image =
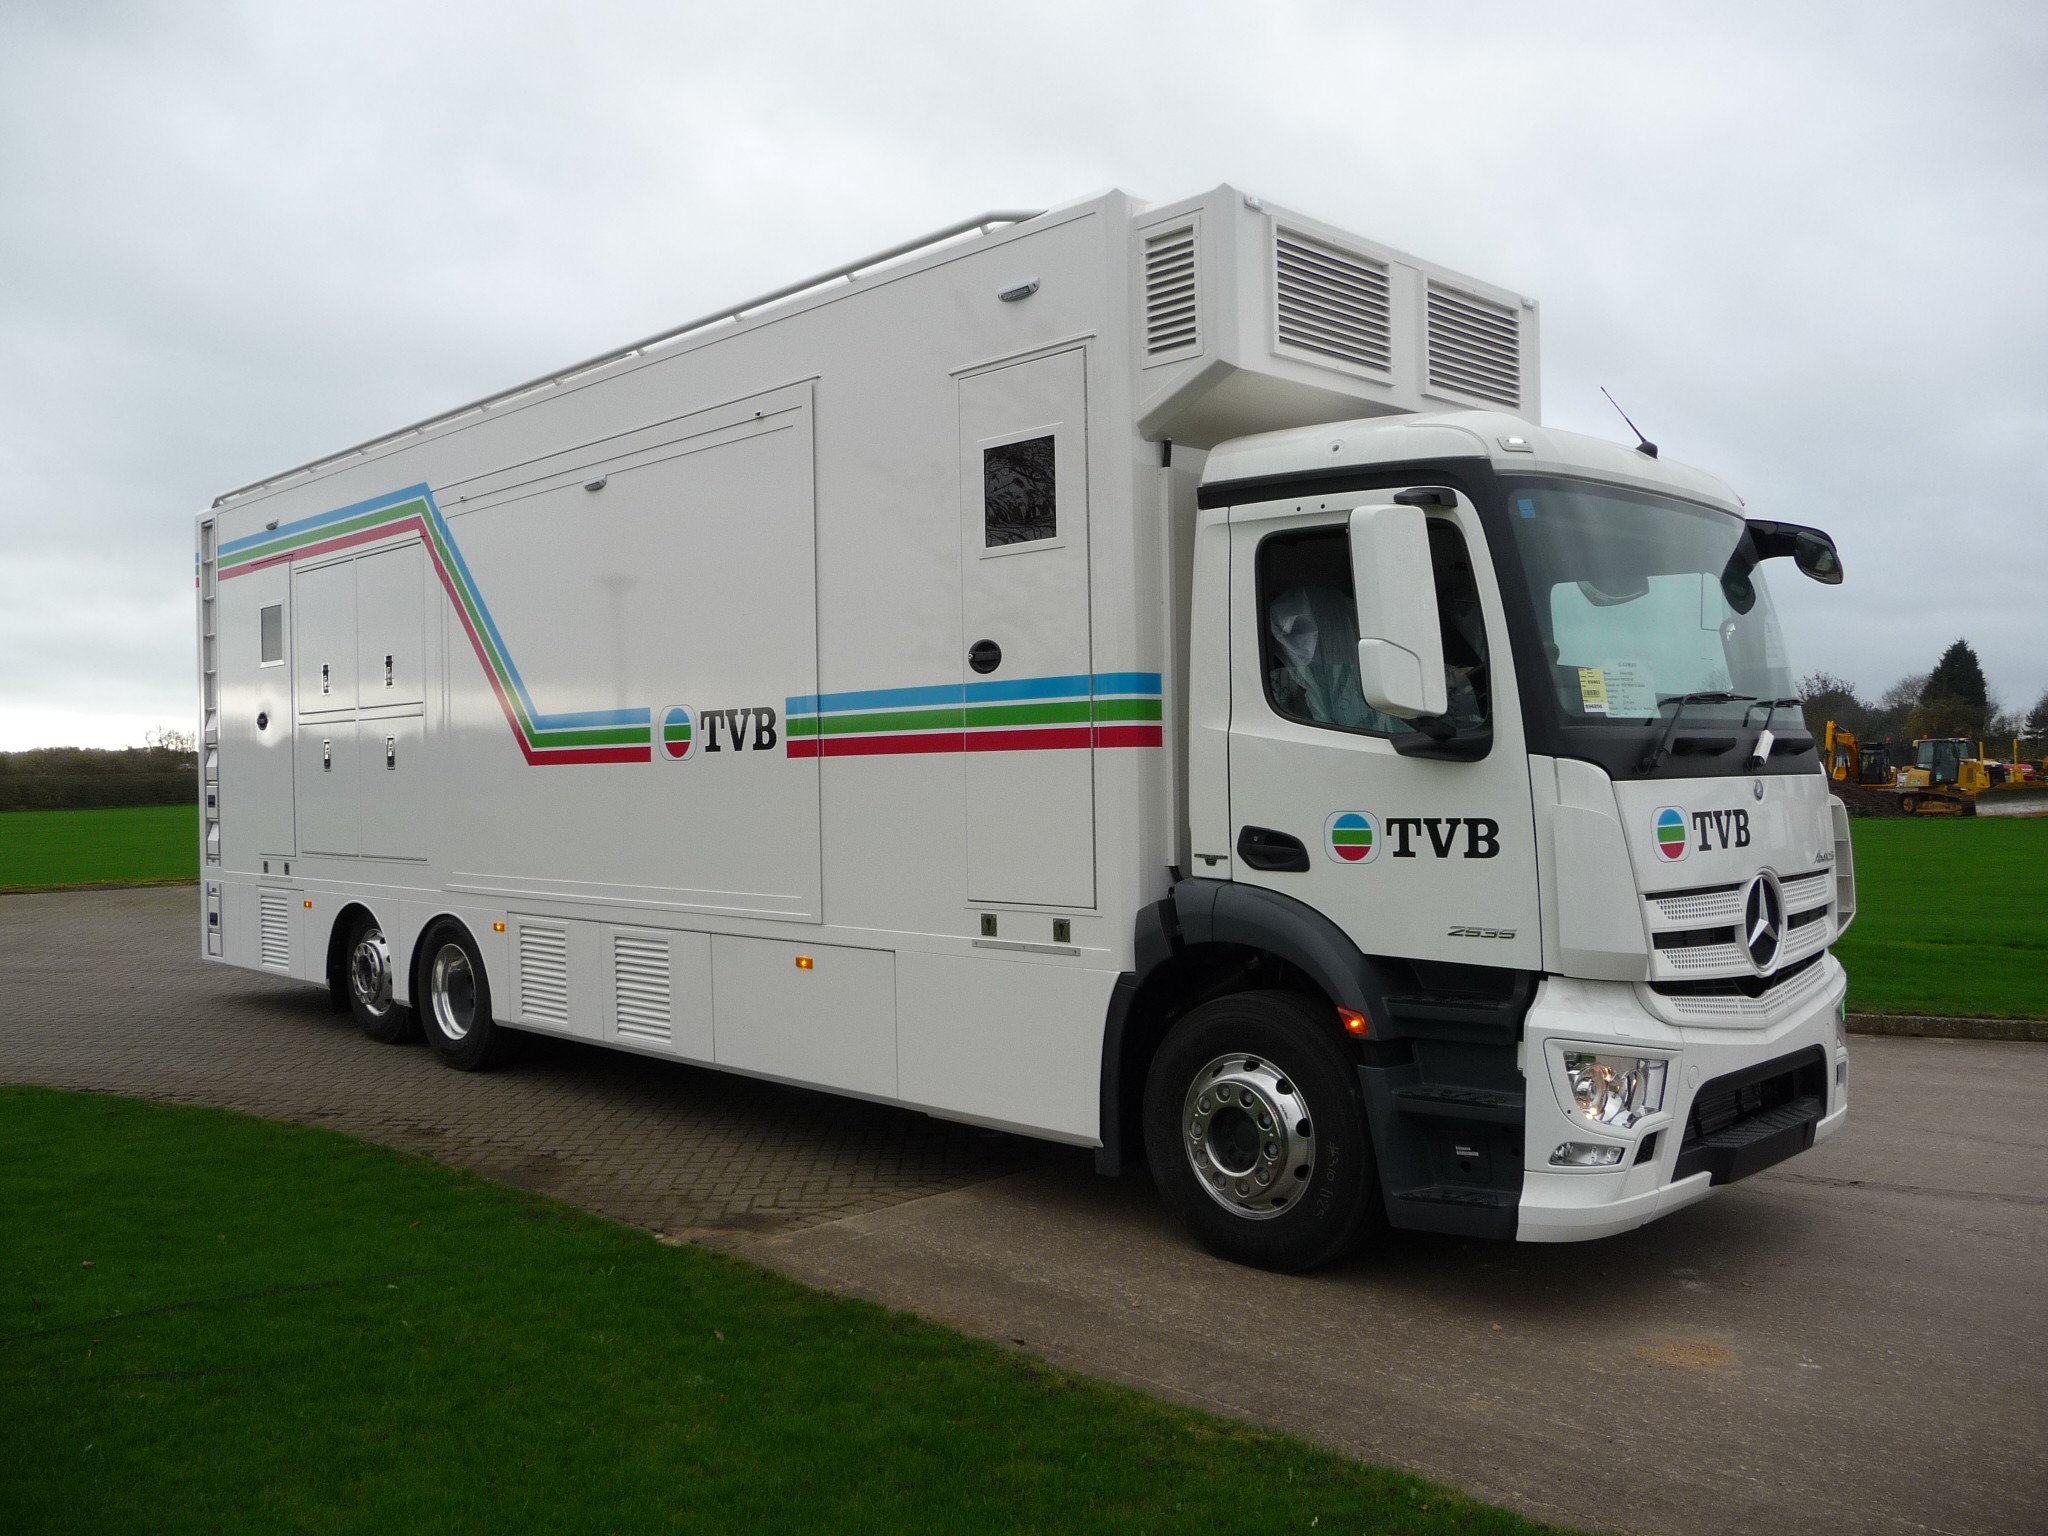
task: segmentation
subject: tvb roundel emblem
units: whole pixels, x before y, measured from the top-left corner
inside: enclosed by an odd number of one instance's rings
[[[1325,847],[1330,858],[1340,863],[1353,864],[1369,863],[1377,857],[1381,842],[1379,825],[1375,817],[1367,813],[1355,812],[1336,812],[1326,820]]]
[[[1686,857],[1690,847],[1690,840],[1685,812],[1679,807],[1664,807],[1655,812],[1654,823],[1655,844],[1659,858],[1668,862],[1680,861]]]
[[[696,721],[692,710],[685,706],[675,705],[660,711],[657,728],[657,753],[664,760],[678,762],[690,759],[697,751]]]

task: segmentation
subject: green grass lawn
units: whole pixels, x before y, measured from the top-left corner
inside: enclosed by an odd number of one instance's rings
[[[0,1089],[0,1508],[6,1528],[41,1531],[847,1531],[1532,1532],[1543,1528],[1433,1485],[1085,1378],[907,1316],[820,1293],[711,1251],[675,1246],[552,1201],[335,1133],[208,1110],[18,1087]]]
[[[2030,1018],[2048,1017],[2048,818],[1855,819],[1852,824],[1860,909],[1850,931],[1835,949],[1850,975],[1849,1008],[1858,1012]]]
[[[197,804],[80,810],[16,811],[0,813],[0,890],[98,883],[151,883],[198,879],[198,811]]]

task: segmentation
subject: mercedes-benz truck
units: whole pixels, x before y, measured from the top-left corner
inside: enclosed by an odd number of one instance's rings
[[[421,1035],[452,1068],[484,1069],[516,1031],[559,1035],[1088,1147],[1106,1175],[1145,1165],[1199,1242],[1246,1263],[1298,1270],[1397,1228],[1553,1242],[1623,1232],[1814,1144],[1845,1118],[1844,972],[1829,950],[1855,910],[1848,829],[1800,714],[1767,573],[1839,582],[1835,545],[1817,529],[1753,517],[1723,482],[1654,453],[1540,426],[1535,301],[1226,188],[1162,206],[1111,193],[1043,213],[994,213],[220,496],[198,519],[205,956],[328,987],[376,1042]]]

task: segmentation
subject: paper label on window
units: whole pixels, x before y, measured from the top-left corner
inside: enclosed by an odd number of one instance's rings
[[[1765,624],[1765,663],[1768,668],[1781,669],[1786,666],[1786,655],[1783,639],[1774,616],[1767,616]]]
[[[1610,711],[1605,676],[1600,668],[1578,668],[1579,684],[1583,713],[1605,715]]]
[[[1638,660],[1607,660],[1602,663],[1608,715],[1624,717],[1649,717],[1658,714],[1658,704],[1654,681],[1649,666]]]

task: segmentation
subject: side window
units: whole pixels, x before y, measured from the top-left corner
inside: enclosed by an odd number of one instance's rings
[[[1385,737],[1413,732],[1414,724],[1371,708],[1362,696],[1357,667],[1358,630],[1347,528],[1339,524],[1271,536],[1260,544],[1257,566],[1261,656],[1268,700],[1278,715],[1306,724]],[[1490,714],[1486,635],[1469,553],[1460,531],[1446,519],[1430,518],[1428,527],[1442,627],[1448,701],[1447,722],[1460,732],[1484,725]]]
[[[259,610],[260,646],[260,665],[267,666],[280,664],[284,661],[283,612],[282,605],[268,605]]]
[[[1054,438],[1048,435],[983,450],[984,514],[985,547],[989,548],[1057,538]]]

